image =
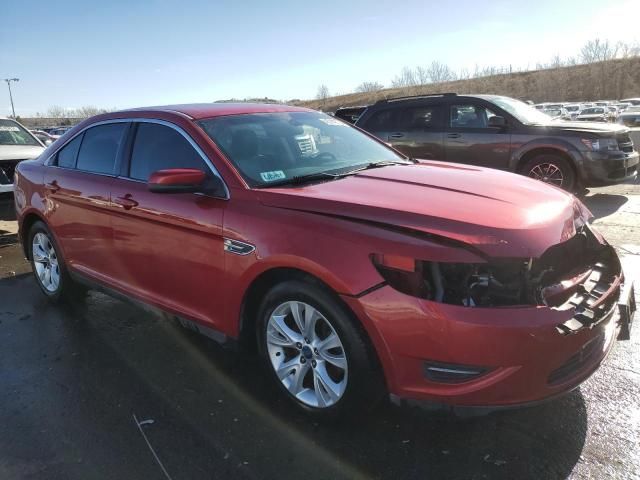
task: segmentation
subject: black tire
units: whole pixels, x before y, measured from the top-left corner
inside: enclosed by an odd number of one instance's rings
[[[302,280],[289,280],[276,285],[264,297],[259,308],[257,325],[258,349],[265,366],[280,389],[288,399],[300,409],[317,418],[324,420],[354,418],[374,408],[384,396],[386,390],[382,373],[377,357],[364,331],[347,307],[340,302],[336,295],[323,286]],[[286,302],[302,302],[311,306],[326,318],[341,341],[348,366],[348,378],[342,396],[333,405],[321,407],[307,405],[291,394],[277,375],[268,350],[267,339],[268,323],[274,310]],[[315,373],[309,369],[311,376],[315,378]]]
[[[568,160],[559,155],[551,154],[540,154],[526,161],[521,170],[523,175],[543,181],[559,187],[572,193],[577,184],[574,170]],[[561,183],[557,183],[557,174],[561,175]],[[542,177],[547,172],[551,174],[549,177]]]
[[[31,264],[36,282],[41,290],[50,301],[54,303],[67,302],[77,302],[83,300],[86,296],[87,292],[87,288],[79,284],[72,279],[67,270],[59,247],[48,227],[41,221],[36,221],[29,231],[27,238],[28,243],[27,245],[28,257]],[[57,268],[59,279],[58,286],[54,289],[47,288],[39,277],[37,271],[36,262],[34,258],[33,249],[34,239],[37,234],[44,234],[47,238],[54,250],[57,261]]]

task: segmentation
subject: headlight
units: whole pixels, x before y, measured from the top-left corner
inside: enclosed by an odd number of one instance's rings
[[[536,303],[530,284],[528,273],[531,263],[527,260],[512,260],[489,263],[449,263],[424,261],[402,256],[374,254],[371,261],[385,281],[393,288],[402,293],[416,297],[438,302],[470,307],[532,304]]]
[[[616,138],[603,138],[601,139],[581,139],[581,141],[589,150],[594,151],[603,151],[618,150],[618,144]]]

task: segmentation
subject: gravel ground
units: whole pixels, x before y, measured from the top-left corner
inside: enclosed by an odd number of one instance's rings
[[[632,341],[618,343],[603,367],[577,390],[564,397],[541,406],[468,419],[384,405],[365,421],[331,425],[312,424],[281,401],[255,359],[221,348],[209,340],[106,296],[93,292],[86,303],[70,309],[50,306],[37,289],[15,240],[10,201],[0,198],[0,434],[0,479],[166,478],[158,460],[172,479],[229,478],[332,478],[593,479],[640,479],[640,333],[635,330]],[[640,184],[628,184],[592,190],[584,200],[596,216],[595,224],[619,250],[627,275],[640,275]],[[137,421],[152,420],[138,428]]]

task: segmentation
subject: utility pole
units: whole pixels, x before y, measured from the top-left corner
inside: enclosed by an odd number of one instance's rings
[[[20,80],[17,78],[7,78],[3,80],[7,83],[8,87],[10,96],[10,99],[13,117],[15,119],[16,117],[14,105],[12,95],[10,84],[10,82],[17,82]]]

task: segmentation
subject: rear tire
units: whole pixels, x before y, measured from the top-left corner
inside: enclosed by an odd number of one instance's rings
[[[527,176],[559,187],[572,193],[576,185],[576,175],[571,165],[568,160],[558,155],[550,154],[540,154],[532,158],[525,163],[521,169],[521,173]]]
[[[344,305],[328,290],[310,282],[292,279],[276,285],[263,298],[258,315],[257,330],[259,351],[266,367],[284,395],[300,409],[319,419],[333,419],[356,416],[373,408],[383,396],[385,391],[383,378],[377,358],[363,330]]]
[[[29,230],[28,243],[29,258],[36,281],[42,292],[54,303],[65,301],[75,302],[80,301],[86,296],[87,289],[73,280],[69,274],[61,255],[61,251],[49,229],[42,221],[36,221]]]

